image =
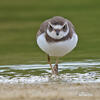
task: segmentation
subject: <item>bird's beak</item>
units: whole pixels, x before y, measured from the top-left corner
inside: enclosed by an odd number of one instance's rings
[[[55,30],[56,32],[57,37],[58,36],[60,31],[61,30]]]

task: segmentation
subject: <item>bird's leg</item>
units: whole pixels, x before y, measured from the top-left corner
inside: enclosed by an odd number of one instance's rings
[[[52,72],[53,73],[54,73],[52,65],[50,60],[50,56],[48,54],[48,64],[50,65]]]
[[[53,74],[59,75],[58,74],[58,58],[56,58],[56,63],[53,68]]]

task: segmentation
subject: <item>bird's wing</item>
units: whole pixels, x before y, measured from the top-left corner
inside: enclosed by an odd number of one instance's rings
[[[68,25],[70,29],[71,30],[75,31],[75,28],[71,21],[70,22],[67,18],[66,22],[67,20],[68,24]]]
[[[37,37],[42,34],[45,33],[46,33],[48,24],[48,22],[51,20],[49,19],[45,21],[40,25],[40,28],[37,33]]]
[[[66,20],[67,21],[69,28],[69,37],[72,38],[73,34],[74,32],[75,34],[75,30],[74,25],[71,23],[72,22],[67,19]]]

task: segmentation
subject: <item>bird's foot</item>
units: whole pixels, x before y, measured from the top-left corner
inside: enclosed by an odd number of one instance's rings
[[[53,72],[52,73],[56,75],[58,75],[58,64],[55,64],[53,68]]]

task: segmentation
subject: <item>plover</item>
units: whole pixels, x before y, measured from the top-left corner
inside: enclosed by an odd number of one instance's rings
[[[73,24],[69,20],[59,16],[54,16],[54,17],[47,20],[43,22],[40,26],[40,28],[37,33],[37,43],[40,48],[48,55],[48,63],[49,63],[52,70],[53,75],[54,74],[58,74],[58,58],[63,56],[67,54],[73,50],[75,48],[78,41],[78,37],[75,31]],[[50,56],[52,56],[56,57],[56,62],[54,66],[54,68],[52,65],[50,60]]]

